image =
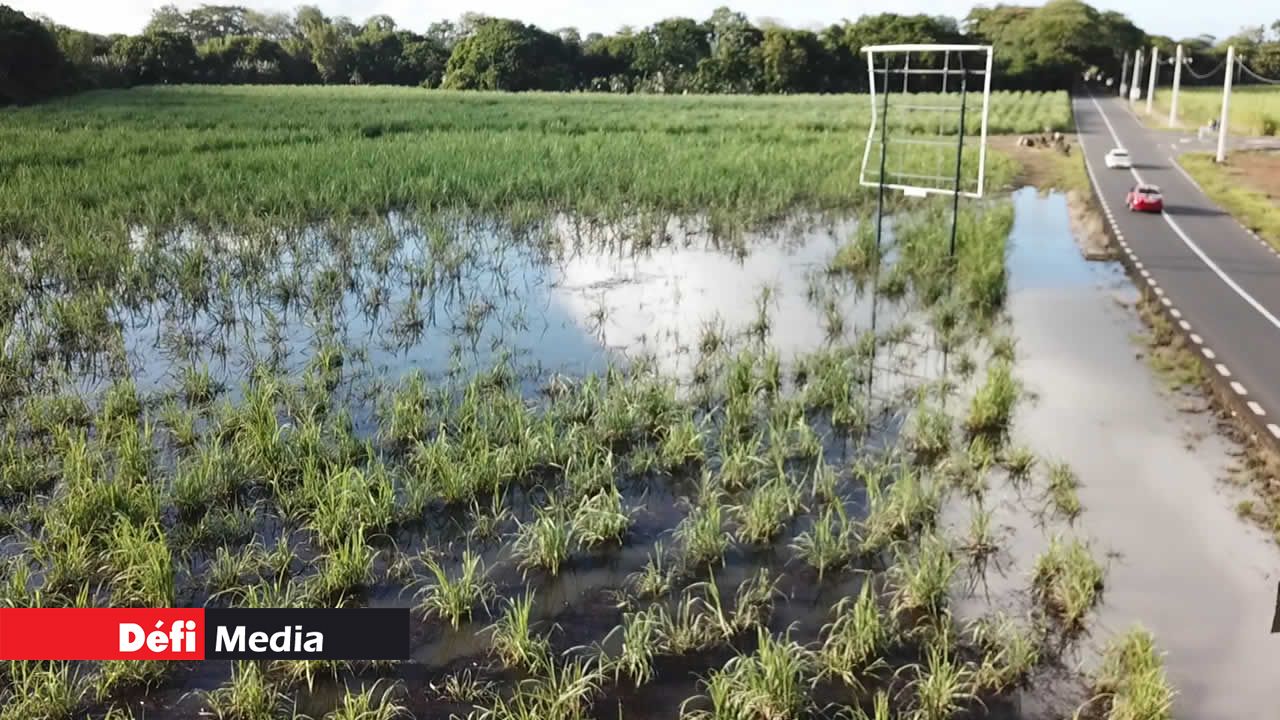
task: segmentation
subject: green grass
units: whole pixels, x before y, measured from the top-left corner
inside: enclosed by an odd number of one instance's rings
[[[1094,558],[1085,544],[1076,538],[1068,542],[1056,537],[1051,540],[1049,548],[1037,558],[1033,578],[1033,584],[1046,609],[1050,615],[1059,619],[1067,629],[1073,631],[1082,628],[1085,616],[1097,602],[1103,587],[1103,568]]]
[[[1178,161],[1196,181],[1209,197],[1243,224],[1275,247],[1280,248],[1280,203],[1263,192],[1249,186],[1249,180],[1233,177],[1230,168],[1232,159],[1236,154],[1227,157],[1226,167],[1217,164],[1212,156],[1206,153],[1189,153],[1179,157]],[[1280,119],[1280,92],[1276,92],[1277,116]]]
[[[1160,654],[1156,651],[1154,637],[1143,628],[1137,627],[1109,642],[1104,651],[1102,665],[1095,678],[1095,688],[1106,707],[1105,716],[1106,720],[1167,720],[1173,716],[1172,707],[1174,692],[1166,678]]]
[[[14,237],[107,234],[106,249],[123,240],[126,222],[155,227],[177,223],[250,225],[366,215],[397,207],[461,208],[508,217],[529,210],[569,210],[593,215],[650,210],[677,212],[726,211],[739,220],[773,217],[793,208],[838,208],[858,201],[856,166],[869,115],[865,96],[691,97],[458,93],[383,87],[156,87],[88,93],[34,107],[0,111],[0,229]],[[1071,122],[1065,94],[1001,93],[993,98],[992,132],[1022,132]]]
[[[1245,86],[1235,85],[1232,91],[1228,129],[1232,134],[1253,135],[1280,135],[1280,89],[1266,86]],[[1194,129],[1221,117],[1222,88],[1220,83],[1212,87],[1182,87],[1179,93],[1179,122],[1181,126]],[[1167,127],[1171,88],[1158,88],[1153,104],[1153,115],[1148,117],[1138,108],[1138,115],[1153,127]],[[1143,100],[1141,107],[1146,108]]]

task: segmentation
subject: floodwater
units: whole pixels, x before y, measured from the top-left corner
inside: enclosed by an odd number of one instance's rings
[[[470,218],[418,223],[393,213],[380,228],[343,231],[315,229],[290,238],[264,268],[259,239],[220,239],[231,251],[215,260],[191,238],[135,239],[141,254],[162,269],[194,266],[215,290],[209,299],[168,287],[120,312],[130,375],[144,395],[172,387],[186,368],[206,369],[233,399],[255,364],[266,363],[287,375],[302,374],[323,350],[338,350],[342,377],[334,397],[352,409],[357,429],[370,432],[374,419],[366,395],[419,371],[435,386],[466,378],[502,362],[511,366],[529,396],[554,375],[578,377],[642,359],[683,384],[689,380],[708,335],[730,348],[757,332],[784,363],[837,341],[847,341],[872,324],[871,290],[826,273],[830,259],[857,226],[849,219],[798,217],[725,243],[699,218],[671,218],[637,237],[636,229],[605,226],[559,217],[534,230],[520,231]],[[920,318],[909,318],[903,304],[878,300],[878,328],[882,333],[897,324],[914,328],[886,346],[884,394],[914,379],[937,377],[942,365]],[[81,390],[100,390],[103,374],[84,373]]]
[[[1079,494],[1084,510],[1073,531],[1091,541],[1095,556],[1108,556],[1106,586],[1091,641],[1096,646],[1138,624],[1152,631],[1165,656],[1167,674],[1176,691],[1175,718],[1275,718],[1280,706],[1280,636],[1269,634],[1280,576],[1280,549],[1234,513],[1235,495],[1220,482],[1237,449],[1217,433],[1209,414],[1187,414],[1139,357],[1133,336],[1143,330],[1132,304],[1137,293],[1118,265],[1085,262],[1069,235],[1065,198],[1025,189],[1015,194],[1017,213],[1011,240],[1009,310],[1018,344],[1017,374],[1037,399],[1020,407],[1014,424],[1016,436],[1046,459],[1070,462],[1082,482]],[[1003,520],[1018,534],[1043,533],[1025,513],[1007,512]],[[1010,574],[1029,573],[1033,557],[1014,557]],[[1086,667],[1097,658],[1085,653]]]
[[[730,352],[757,341],[779,354],[784,367],[803,354],[848,345],[872,324],[871,289],[827,272],[831,259],[855,228],[848,220],[799,218],[724,246],[698,220],[668,221],[648,243],[611,237],[609,228],[580,227],[567,218],[554,220],[545,242],[482,223],[444,223],[426,226],[392,215],[385,227],[336,237],[320,230],[289,239],[267,267],[250,241],[225,242],[231,252],[201,256],[198,243],[138,245],[160,267],[194,268],[218,290],[206,298],[178,284],[121,312],[129,374],[144,397],[172,390],[185,367],[205,367],[233,401],[254,366],[267,361],[291,379],[314,370],[317,356],[334,350],[340,379],[330,393],[336,407],[351,410],[357,433],[370,438],[377,430],[376,396],[411,372],[423,372],[432,386],[446,387],[503,361],[511,366],[530,402],[553,376],[579,377],[644,359],[665,376],[687,385],[711,335]],[[617,601],[659,541],[672,546],[672,530],[691,508],[695,477],[628,476],[618,481],[624,507],[634,515],[624,546],[576,554],[555,577],[518,571],[507,543],[469,539],[466,513],[447,513],[396,533],[395,548],[406,558],[430,546],[452,568],[465,546],[480,552],[499,597],[518,597],[528,588],[537,590],[532,619],[558,652],[600,643],[613,652],[620,638],[605,638],[623,619]],[[731,546],[714,581],[728,608],[739,587],[763,567],[778,584],[769,630],[808,645],[816,641],[833,605],[858,591],[868,573],[845,571],[820,581],[787,547],[816,520],[803,510],[765,547]],[[403,701],[421,719],[470,710],[438,698],[429,688],[466,669],[481,679],[507,685],[520,677],[492,666],[486,629],[501,606],[496,600],[457,629],[414,612],[411,663],[361,676],[359,682],[384,674],[403,681],[408,692]],[[613,717],[624,704],[632,717],[676,717],[683,700],[700,694],[699,678],[728,659],[736,649],[726,646],[655,662],[655,679],[639,688],[612,685],[594,707],[598,717]],[[876,396],[885,399],[937,376],[942,362],[923,319],[910,316],[909,303],[880,300],[875,305],[879,330],[905,329],[879,351]],[[190,717],[203,706],[198,694],[226,683],[231,664],[210,662],[181,669],[167,686],[136,699],[147,717]],[[838,491],[851,518],[864,515],[864,489],[848,478],[849,456],[896,429],[901,416],[888,416],[871,438],[853,439],[814,417],[826,462],[841,474]],[[344,682],[320,679],[313,690],[297,693],[298,711],[320,718],[338,703]],[[373,606],[413,606],[417,587],[381,578],[362,601]],[[513,514],[502,529],[508,540],[516,522],[529,521],[541,500],[513,487],[506,500]],[[198,585],[207,559],[197,552],[179,597],[206,598]],[[88,374],[79,380],[86,393],[102,386],[103,379]],[[254,528],[270,542],[279,528]],[[787,469],[799,479],[811,469],[797,465]]]
[[[436,383],[461,378],[504,359],[513,365],[530,395],[553,374],[579,375],[644,358],[672,377],[687,379],[708,331],[739,343],[765,317],[770,345],[786,358],[819,349],[832,339],[831,315],[844,317],[846,341],[870,322],[866,294],[822,274],[840,242],[852,234],[849,224],[804,222],[743,238],[743,252],[717,246],[696,224],[669,223],[650,247],[576,240],[559,219],[563,247],[517,242],[490,227],[445,228],[456,241],[432,245],[437,228],[418,228],[392,217],[391,234],[409,241],[386,246],[378,233],[354,239],[340,255],[325,251],[330,241],[319,234],[280,259],[258,284],[239,287],[237,297],[272,299],[222,310],[154,298],[129,313],[126,337],[130,365],[143,392],[172,386],[178,370],[196,358],[230,386],[256,361],[274,355],[286,373],[303,372],[319,346],[334,344],[344,357],[338,403],[357,408],[357,427],[373,428],[373,408],[360,404],[370,390],[419,369]],[[1017,439],[1046,459],[1068,461],[1080,476],[1084,512],[1073,527],[1039,524],[1023,498],[997,496],[998,520],[1012,539],[1001,577],[987,585],[1001,605],[1026,589],[1034,556],[1053,532],[1081,533],[1108,562],[1107,586],[1086,649],[1139,622],[1154,632],[1178,695],[1178,717],[1271,717],[1280,703],[1280,644],[1267,634],[1275,596],[1277,550],[1236,517],[1218,482],[1231,449],[1213,434],[1209,417],[1182,415],[1136,354],[1131,336],[1141,328],[1129,307],[1134,291],[1116,266],[1086,263],[1071,239],[1064,197],[1017,192],[1009,259],[1009,313],[1018,343],[1017,374],[1036,398],[1021,405],[1014,426]],[[522,577],[500,542],[480,547],[501,596],[536,587],[535,620],[558,651],[601,641],[622,618],[615,595],[687,510],[690,486],[635,478],[620,483],[626,506],[637,513],[625,548],[577,555],[557,577]],[[715,581],[728,605],[738,585],[763,566],[780,579],[770,629],[804,643],[814,641],[831,605],[858,590],[865,575],[851,571],[820,583],[785,547],[813,521],[803,516],[791,521],[771,548],[731,548]],[[484,628],[493,618],[484,612],[458,630],[414,616],[413,661],[388,673],[406,682],[406,703],[418,717],[444,717],[470,708],[441,700],[429,688],[462,669],[502,684],[519,678],[490,666]],[[729,659],[733,649],[725,648],[656,662],[654,680],[637,690],[613,685],[592,709],[596,717],[676,718],[683,699],[700,693],[699,677]],[[190,691],[213,689],[227,680],[230,664],[209,662],[180,672],[174,683],[144,700],[145,717],[190,717],[199,707]],[[1057,696],[1055,687],[1034,687],[1007,707],[989,707],[988,717],[1069,717],[1079,683]],[[925,337],[896,347],[903,386],[937,366]],[[300,694],[298,710],[319,717],[335,706],[343,683],[320,680],[314,692]],[[383,582],[367,598],[372,605],[413,605],[412,592]],[[450,553],[460,552],[459,534],[441,528],[428,541]],[[846,481],[842,492],[851,514],[860,512],[860,490]],[[427,539],[411,534],[395,538],[405,552],[418,551]],[[912,319],[889,304],[879,318],[887,326]],[[528,519],[532,499],[511,498],[516,518]],[[236,266],[209,269],[212,276],[235,274]],[[1187,427],[1204,439],[1187,448]]]

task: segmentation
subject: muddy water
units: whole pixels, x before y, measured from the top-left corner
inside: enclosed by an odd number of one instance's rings
[[[1131,306],[1137,293],[1116,264],[1085,263],[1069,236],[1065,201],[1061,195],[1039,196],[1027,189],[1014,196],[1018,210],[1011,243],[1010,312],[1018,341],[1018,374],[1038,399],[1022,406],[1015,421],[1016,435],[1048,459],[1068,461],[1080,476],[1084,511],[1074,530],[1094,543],[1095,553],[1109,556],[1106,587],[1093,638],[1097,645],[1139,623],[1152,631],[1164,652],[1169,679],[1177,690],[1176,718],[1275,718],[1280,707],[1280,636],[1269,635],[1280,571],[1280,550],[1234,515],[1235,496],[1219,482],[1236,449],[1215,434],[1212,419],[1204,414],[1185,415],[1138,355],[1133,336],[1143,329]],[[1026,513],[1009,512],[1004,519],[1021,535],[1040,532]],[[1033,557],[1014,557],[1013,575],[1028,573]]]

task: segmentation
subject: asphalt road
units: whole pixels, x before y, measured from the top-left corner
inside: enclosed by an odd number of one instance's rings
[[[1076,125],[1091,175],[1122,247],[1205,357],[1273,436],[1280,437],[1280,256],[1212,202],[1174,161],[1178,142],[1142,126],[1123,100],[1113,96],[1078,96],[1072,99]],[[1125,193],[1138,181],[1157,184],[1162,190],[1165,210],[1162,214],[1132,213],[1125,208]],[[1104,158],[1111,147],[1125,146],[1133,161],[1133,170],[1107,169]]]

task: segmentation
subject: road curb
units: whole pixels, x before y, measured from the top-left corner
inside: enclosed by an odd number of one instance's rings
[[[1077,133],[1090,185],[1092,201],[1104,217],[1104,230],[1116,251],[1115,255],[1149,307],[1161,313],[1181,334],[1200,364],[1204,375],[1203,385],[1216,405],[1229,414],[1251,443],[1265,447],[1273,452],[1280,453],[1280,418],[1272,415],[1249,395],[1248,389],[1235,380],[1231,371],[1204,342],[1178,309],[1175,300],[1169,297],[1130,247],[1115,222],[1113,212],[1101,193],[1098,182],[1085,150],[1083,138]],[[1073,104],[1073,123],[1075,117]]]

